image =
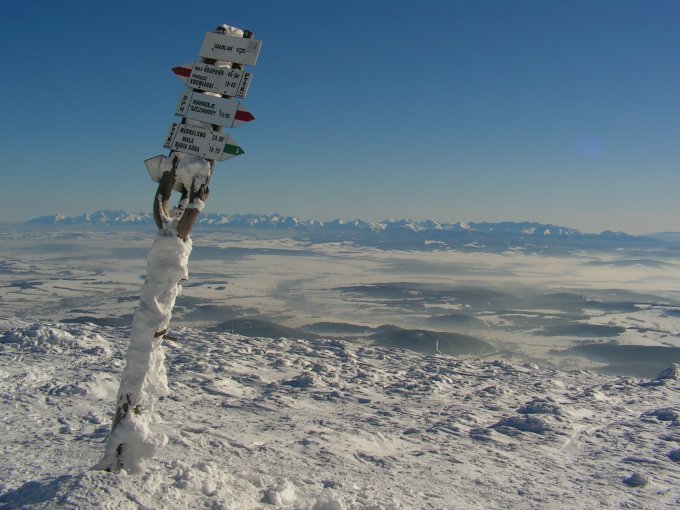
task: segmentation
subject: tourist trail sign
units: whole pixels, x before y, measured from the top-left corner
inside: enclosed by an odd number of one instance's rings
[[[258,57],[262,41],[212,32],[208,32],[205,36],[203,43],[199,51],[199,55],[204,58],[230,62],[234,63],[255,66]]]
[[[242,154],[245,152],[231,137],[221,132],[217,132],[205,127],[194,126],[186,124],[179,124],[173,123],[168,132],[164,146],[171,150],[199,156],[209,160],[219,161],[223,161]]]
[[[174,113],[187,119],[196,120],[209,124],[227,127],[236,127],[246,122],[250,122],[255,118],[251,113],[244,110],[239,110],[239,102],[226,98],[199,92],[188,88],[181,94]]]
[[[190,88],[197,90],[215,93],[227,96],[241,98],[245,98],[252,78],[252,73],[239,69],[221,67],[201,62],[195,62],[172,68],[173,73],[180,79]]]

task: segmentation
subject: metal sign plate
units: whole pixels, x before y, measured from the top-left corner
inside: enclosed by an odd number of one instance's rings
[[[175,114],[189,119],[196,120],[210,124],[218,125],[228,127],[235,127],[243,123],[255,119],[250,113],[239,109],[239,102],[226,98],[218,97],[200,92],[187,88],[180,96],[179,100],[176,107]]]
[[[233,139],[224,133],[216,132],[210,129],[190,125],[173,123],[168,132],[164,146],[171,150],[200,156],[210,160],[223,161],[244,153],[243,149],[237,145]]]
[[[200,62],[195,62],[173,68],[172,70],[189,88],[240,98],[245,98],[249,86],[252,78],[252,73],[237,69],[226,68]]]
[[[200,57],[254,66],[257,60],[261,46],[261,41],[252,39],[208,32],[205,37],[199,52]]]

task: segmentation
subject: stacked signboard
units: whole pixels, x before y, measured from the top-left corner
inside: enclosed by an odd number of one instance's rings
[[[173,68],[173,72],[188,86],[180,95],[175,114],[184,118],[181,123],[173,123],[169,130],[164,146],[170,150],[199,156],[212,161],[223,161],[244,153],[243,149],[229,136],[221,132],[221,127],[235,127],[255,119],[252,114],[240,108],[240,102],[233,98],[245,98],[252,77],[251,73],[243,70],[242,66],[255,66],[262,41],[221,33],[212,32],[206,34],[199,53],[202,60]]]

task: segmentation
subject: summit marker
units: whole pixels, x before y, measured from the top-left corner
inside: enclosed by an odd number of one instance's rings
[[[204,38],[199,61],[173,68],[173,72],[187,85],[176,106],[175,114],[182,117],[181,123],[172,123],[163,145],[172,151],[168,156],[160,155],[146,160],[145,164],[151,178],[159,184],[153,198],[153,216],[159,230],[147,259],[147,272],[140,296],[140,305],[135,313],[125,365],[116,399],[115,413],[103,458],[93,468],[113,472],[139,472],[156,449],[165,445],[168,438],[150,428],[156,397],[169,394],[162,342],[167,334],[176,298],[181,290],[181,282],[189,278],[188,262],[192,247],[190,233],[209,196],[209,185],[216,162],[241,155],[245,151],[223,131],[222,127],[234,127],[255,119],[251,113],[241,109],[234,97],[245,98],[251,74],[242,70],[243,65],[255,65],[262,42],[254,40],[252,32],[221,24]],[[178,205],[170,210],[168,204],[173,190],[181,193]]]

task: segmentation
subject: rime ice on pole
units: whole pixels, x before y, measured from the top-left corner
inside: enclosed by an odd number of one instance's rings
[[[131,338],[117,399],[119,406],[127,398],[130,411],[129,419],[123,420],[112,433],[103,459],[96,465],[96,469],[124,469],[131,473],[143,470],[144,460],[152,457],[155,450],[167,444],[167,438],[162,434],[154,432],[150,427],[155,399],[169,393],[164,363],[165,355],[161,347],[162,337],[155,333],[166,329],[170,321],[175,301],[181,290],[180,281],[188,279],[188,262],[192,247],[191,239],[185,242],[175,236],[158,233],[148,255],[146,279],[141,291],[140,302],[133,321]],[[125,445],[121,452],[117,451],[120,445]]]
[[[190,80],[187,88],[182,92],[175,114],[182,116],[182,121],[171,125],[163,145],[172,152],[144,161],[150,176],[159,184],[153,199],[153,216],[159,232],[148,256],[146,281],[142,289],[139,307],[134,317],[132,334],[117,398],[114,419],[104,457],[94,468],[117,472],[123,470],[137,472],[143,469],[144,460],[150,458],[156,449],[167,442],[167,437],[153,432],[150,426],[155,398],[168,393],[162,340],[167,331],[176,297],[181,288],[180,282],[188,277],[188,262],[191,246],[190,233],[209,195],[209,183],[216,163],[243,154],[244,150],[222,131],[222,127],[234,127],[254,119],[253,115],[239,108],[239,103],[213,90],[203,90],[205,79]],[[208,73],[226,74],[223,69],[242,70],[244,65],[255,65],[261,42],[253,39],[253,33],[221,24],[216,30],[205,35],[199,54],[198,67]],[[182,193],[178,205],[171,209],[168,204],[173,190]],[[249,78],[244,82],[240,81],[237,89],[245,92]],[[192,74],[195,66],[190,64]]]

